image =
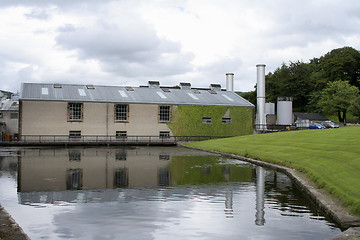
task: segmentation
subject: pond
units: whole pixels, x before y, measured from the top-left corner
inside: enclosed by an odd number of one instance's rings
[[[340,229],[326,217],[296,188],[288,177],[281,173],[234,159],[181,147],[103,147],[99,148],[1,148],[0,153],[0,203],[23,229],[31,239],[212,239],[325,239],[341,234]]]

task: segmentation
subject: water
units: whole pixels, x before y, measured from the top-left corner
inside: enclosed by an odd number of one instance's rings
[[[31,239],[213,239],[325,239],[338,235],[341,231],[299,192],[288,178],[283,174],[234,159],[227,159],[219,156],[180,147],[142,147],[138,148],[6,148],[0,149],[0,202],[10,213]]]

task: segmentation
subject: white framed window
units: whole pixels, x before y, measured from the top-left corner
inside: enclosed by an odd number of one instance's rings
[[[114,116],[115,114],[115,121],[118,122],[128,122],[129,105],[117,104],[115,106],[114,112],[115,110]]]
[[[115,170],[114,175],[114,186],[115,188],[128,187],[129,183],[129,172],[128,168],[124,167],[125,168],[119,168]]]
[[[202,123],[212,123],[212,118],[210,117],[203,117],[202,119]]]
[[[116,138],[126,138],[127,136],[127,131],[116,131]]]
[[[161,105],[163,106],[159,106],[159,122],[171,122],[171,106]]]
[[[68,169],[67,172],[67,190],[81,190],[83,185],[83,173],[82,169],[78,168],[79,169]]]
[[[83,121],[83,103],[68,103],[68,121]]]
[[[69,157],[69,161],[75,161],[77,162],[81,161],[81,151],[79,150],[69,150],[68,153]]]
[[[160,131],[159,133],[159,137],[162,138],[170,138],[170,132],[168,131]]]
[[[231,123],[231,118],[222,118],[222,123]]]
[[[81,138],[81,131],[69,131],[69,138]]]

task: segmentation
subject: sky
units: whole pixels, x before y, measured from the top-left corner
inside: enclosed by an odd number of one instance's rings
[[[162,86],[175,86],[182,82],[189,82],[194,87],[208,87],[213,83],[219,83],[225,88],[226,73],[234,73],[234,90],[239,91],[253,91],[256,83],[256,64],[266,64],[266,73],[273,72],[284,63],[297,60],[307,62],[312,58],[322,56],[333,49],[349,46],[360,50],[360,0],[307,0],[299,1],[275,0],[85,0],[0,0],[0,90],[18,92],[22,82],[43,83],[64,83],[121,86],[133,86],[146,85],[151,80],[158,80]]]

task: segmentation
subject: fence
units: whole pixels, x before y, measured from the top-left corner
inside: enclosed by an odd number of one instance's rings
[[[132,144],[175,144],[178,142],[198,141],[219,138],[224,138],[224,136],[119,136],[84,135],[79,136],[59,135],[9,135],[2,134],[4,135],[0,135],[0,143],[4,145],[8,144],[15,145],[38,144],[70,144],[74,145],[81,144],[125,144],[129,145]]]

